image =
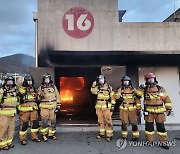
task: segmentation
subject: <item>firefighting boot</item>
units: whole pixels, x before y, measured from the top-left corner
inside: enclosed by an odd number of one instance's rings
[[[9,148],[10,147],[6,146],[2,148],[0,149],[2,150],[9,150]]]
[[[123,140],[127,140],[127,137],[122,137]]]
[[[137,142],[138,140],[138,138],[133,138],[132,140],[133,142]]]
[[[10,148],[14,148],[14,146],[15,145],[11,144],[7,146]]]
[[[107,136],[106,141],[110,142],[112,139],[112,137],[108,137]]]
[[[26,140],[22,140],[24,141],[21,141],[21,145],[27,145],[27,144]]]
[[[50,139],[57,140],[58,139],[54,134],[53,136],[49,136]]]
[[[169,146],[167,145],[163,145],[162,148],[169,150]]]
[[[38,138],[34,138],[36,139],[32,139],[32,141],[36,142],[40,142],[42,141]]]
[[[102,135],[100,134],[96,136],[96,140],[97,139],[105,138],[105,135]]]
[[[47,142],[48,140],[47,136],[45,135],[42,136],[44,142]]]

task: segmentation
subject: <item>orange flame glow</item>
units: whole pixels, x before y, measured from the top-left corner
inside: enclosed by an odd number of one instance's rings
[[[84,77],[60,77],[60,89],[62,90],[66,89],[77,90],[81,90],[84,88],[85,82],[84,84],[85,80],[84,82]]]
[[[78,90],[82,90],[84,88],[85,84],[84,77],[60,77],[60,94],[61,102],[73,102],[73,93],[75,96],[75,92]]]
[[[73,92],[69,90],[63,90],[62,92],[61,90],[60,97],[61,95],[61,99],[62,103],[64,101],[73,101]]]

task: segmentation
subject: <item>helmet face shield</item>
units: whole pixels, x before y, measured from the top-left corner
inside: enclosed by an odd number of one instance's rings
[[[27,75],[24,77],[23,86],[28,87],[32,87],[34,84],[34,79],[31,75]]]
[[[104,75],[99,75],[97,78],[98,83],[101,85],[103,85],[105,83],[105,79]]]
[[[15,80],[12,76],[8,76],[5,80],[5,84],[3,85],[10,87],[11,88],[15,86],[16,86],[15,81]]]
[[[14,84],[13,81],[14,80],[7,80],[7,84],[8,86],[12,86]]]
[[[53,82],[51,79],[51,75],[47,73],[46,75],[43,75],[43,82],[42,83],[47,85],[51,85]]]
[[[146,81],[150,84],[154,84],[155,83],[155,79],[154,78],[150,78]]]
[[[146,80],[145,84],[148,85],[152,86],[153,85],[158,84],[158,80],[157,82],[156,77],[154,73],[150,72],[151,73],[147,73],[144,77],[145,77],[145,82]]]
[[[123,85],[125,86],[129,86],[130,85],[130,81],[123,81]]]
[[[32,86],[33,82],[30,80],[26,82],[28,83],[27,84],[30,86]]]
[[[45,84],[49,84],[50,83],[50,79],[49,78],[45,78],[44,82]]]
[[[128,76],[126,75],[122,78],[121,82],[122,80],[122,85],[126,87],[130,86],[131,84],[131,78]]]
[[[98,82],[99,82],[99,84],[103,85],[105,82],[104,78],[100,78]]]

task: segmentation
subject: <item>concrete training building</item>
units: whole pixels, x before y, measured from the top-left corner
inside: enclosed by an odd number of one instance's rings
[[[119,22],[118,0],[62,0],[38,0],[38,11],[35,15],[37,28],[37,40],[38,68],[31,70],[35,77],[36,83],[40,83],[42,79],[38,76],[48,72],[52,75],[56,85],[60,89],[62,106],[61,113],[67,115],[75,114],[80,115],[87,115],[87,117],[92,117],[95,115],[94,102],[94,98],[90,93],[90,88],[92,83],[100,73],[103,73],[108,81],[114,88],[119,84],[123,75],[127,74],[132,78],[132,82],[135,87],[144,82],[144,76],[147,72],[151,71],[155,73],[158,81],[168,92],[172,101],[173,107],[174,115],[167,118],[167,123],[176,123],[180,124],[180,114],[179,110],[180,106],[179,100],[180,100],[179,68],[180,60],[180,22],[139,22],[127,23]]]

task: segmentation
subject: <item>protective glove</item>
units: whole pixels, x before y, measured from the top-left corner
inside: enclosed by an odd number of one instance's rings
[[[59,111],[60,109],[61,103],[58,101],[57,103],[57,107],[56,107]]]
[[[111,107],[110,112],[113,112],[114,111],[114,107]]]
[[[143,85],[142,83],[139,87],[140,89],[144,89],[145,87],[144,83]]]
[[[94,81],[92,87],[97,87],[97,83],[98,82]]]
[[[166,111],[166,115],[169,116],[171,113],[171,109],[167,109]]]
[[[57,109],[60,110],[60,105],[59,106],[58,104]]]

